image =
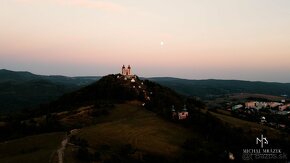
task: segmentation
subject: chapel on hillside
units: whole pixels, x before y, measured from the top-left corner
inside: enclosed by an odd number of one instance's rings
[[[184,120],[188,118],[189,114],[187,110],[186,105],[184,105],[183,109],[180,111],[176,111],[174,106],[173,104],[171,109],[172,113],[172,117],[173,119]]]
[[[132,75],[131,72],[131,67],[129,64],[127,68],[123,65],[122,68],[122,72],[121,70],[122,73],[120,74],[127,76],[131,76]]]
[[[130,65],[128,65],[127,69],[124,64],[121,69],[121,75],[123,76],[119,76],[116,78],[121,78],[125,80],[129,80],[128,79],[133,83],[135,83],[136,79],[136,75],[132,74],[132,70]]]

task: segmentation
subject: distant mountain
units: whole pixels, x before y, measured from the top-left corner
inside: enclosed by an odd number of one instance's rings
[[[46,103],[57,98],[65,93],[78,89],[95,81],[99,79],[99,77],[76,77],[54,76],[50,76],[36,75],[29,72],[16,72],[2,69],[0,72],[0,112],[11,112],[25,108],[34,107],[42,103]]]
[[[157,77],[153,78],[148,78],[152,81],[154,81],[160,84],[168,87],[184,95],[191,96],[197,96],[203,98],[210,98],[214,97],[218,95],[222,95],[234,93],[254,93],[274,95],[280,96],[283,95],[290,95],[290,83],[286,83],[264,82],[258,82],[260,81],[254,82],[250,81],[232,80],[217,80],[213,79],[205,80],[191,80],[175,78],[167,77]]]
[[[47,80],[53,83],[64,84],[70,84],[82,86],[83,85],[87,85],[101,78],[100,76],[92,76],[74,77],[70,77],[58,75],[51,75],[47,76],[43,75],[38,75],[25,71],[12,71],[4,69],[3,69],[1,70],[0,71],[0,82],[10,81],[17,82],[22,82],[34,80]]]
[[[30,73],[31,72],[21,71],[17,72],[4,69],[1,69],[0,72],[0,82],[12,81],[16,81],[21,82],[32,80],[39,79],[41,78],[41,76]]]

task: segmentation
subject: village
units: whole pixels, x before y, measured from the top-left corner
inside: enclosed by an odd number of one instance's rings
[[[230,110],[233,116],[244,119],[257,122],[261,124],[266,125],[271,127],[289,131],[290,127],[290,103],[287,103],[286,100],[282,100],[278,102],[272,101],[268,102],[258,101],[248,101],[244,103],[240,104],[234,105]]]

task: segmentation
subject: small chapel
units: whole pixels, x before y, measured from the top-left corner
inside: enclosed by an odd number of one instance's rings
[[[183,109],[180,111],[176,111],[174,106],[173,104],[171,109],[172,113],[172,117],[173,119],[184,120],[188,118],[189,114],[187,110],[186,105],[184,105]]]
[[[129,64],[126,68],[125,65],[123,65],[121,69],[121,73],[122,77],[121,78],[125,80],[129,80],[133,83],[137,82],[136,81],[136,77],[133,73],[132,75],[132,69],[130,65]],[[120,78],[119,75],[118,78]]]
[[[125,65],[123,65],[122,68],[121,74],[125,76],[129,76],[127,77],[132,76],[134,75],[131,73],[131,67],[129,64],[127,68],[126,69]]]

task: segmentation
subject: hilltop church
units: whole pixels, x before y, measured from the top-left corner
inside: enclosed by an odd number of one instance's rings
[[[122,72],[121,70],[122,73],[121,74],[125,76],[132,76],[131,73],[131,67],[129,64],[127,68],[123,65],[122,68]]]
[[[133,73],[132,75],[132,69],[130,65],[128,65],[126,69],[125,65],[123,65],[121,69],[121,75],[123,76],[119,76],[116,78],[121,78],[125,80],[129,80],[128,79],[133,83],[136,81],[136,77]]]

